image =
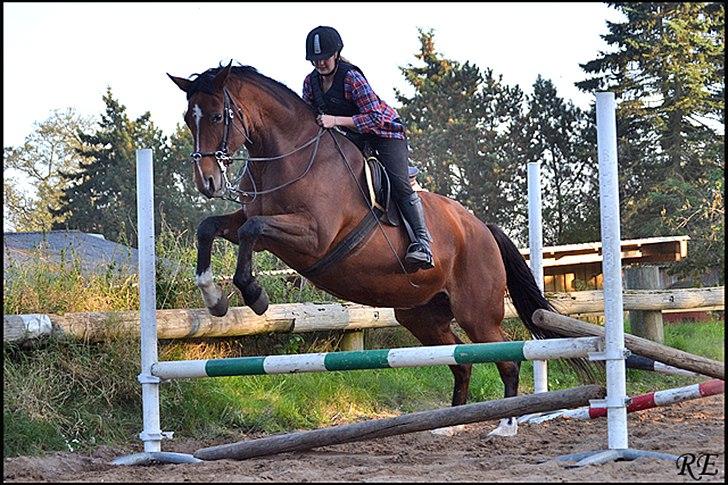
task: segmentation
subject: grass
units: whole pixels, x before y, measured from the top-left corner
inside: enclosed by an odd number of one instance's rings
[[[174,430],[178,436],[199,438],[232,437],[236,431],[274,433],[296,429],[309,429],[448,406],[452,395],[452,376],[446,365],[417,368],[182,380],[164,384],[161,389],[162,430]],[[29,347],[4,344],[4,456],[32,455],[52,451],[90,451],[99,445],[122,446],[139,443],[141,427],[141,390],[137,380],[140,359],[138,340],[123,338],[101,343],[88,343],[57,339],[40,341]],[[71,259],[59,267],[43,263],[6,270],[4,302],[6,314],[125,310],[138,308],[138,290],[135,280],[109,270],[104,275],[85,276]],[[159,342],[160,360],[193,359],[336,351],[342,334],[334,332],[319,332],[308,334],[277,334],[246,337]],[[182,271],[159,266],[157,292],[159,308],[190,308],[204,306],[193,281],[194,251],[169,234],[164,233],[158,240],[157,257],[177,262]],[[665,325],[666,344],[693,353],[723,361],[724,321]],[[287,278],[260,277],[273,303],[304,301],[336,301],[331,296]],[[504,392],[495,364],[474,365],[469,402],[498,399]],[[627,391],[631,395],[695,383],[695,379],[629,370]],[[366,331],[366,348],[390,348],[418,345],[417,341],[401,327]],[[213,270],[216,275],[231,275],[237,258],[232,244],[222,243],[213,251]],[[561,389],[580,385],[574,374],[559,361],[549,362],[550,389]],[[255,254],[255,271],[283,268],[283,264],[267,252]],[[533,392],[532,365],[525,361],[521,368],[520,392]],[[505,332],[514,340],[529,338],[521,322],[510,320],[504,323]],[[242,305],[235,295],[230,305]]]

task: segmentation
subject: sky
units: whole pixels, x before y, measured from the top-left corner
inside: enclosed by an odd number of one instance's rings
[[[149,111],[154,122],[168,136],[181,123],[186,104],[185,95],[165,74],[187,77],[231,60],[254,67],[263,74],[281,82],[300,95],[304,77],[313,68],[305,58],[305,34],[318,25],[331,25],[340,32],[344,43],[342,55],[362,68],[376,94],[396,108],[395,87],[408,96],[413,93],[399,70],[409,64],[420,65],[415,55],[419,50],[418,28],[434,31],[435,50],[448,59],[492,69],[507,85],[517,84],[528,94],[538,75],[554,82],[558,95],[586,109],[594,97],[577,89],[573,84],[586,78],[579,64],[590,61],[609,48],[600,36],[608,32],[606,21],[623,21],[623,15],[603,3],[472,3],[468,2],[404,3],[375,2],[357,3],[272,3],[266,2],[206,3],[23,3],[3,2],[3,145],[18,146],[33,130],[34,124],[47,119],[55,109],[73,108],[81,115],[98,118],[105,108],[102,98],[108,87],[133,119]]]

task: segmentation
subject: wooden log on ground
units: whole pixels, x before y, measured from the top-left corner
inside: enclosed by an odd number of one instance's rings
[[[725,363],[685,352],[633,335],[624,334],[625,347],[634,353],[676,367],[719,379],[724,380]],[[562,335],[574,337],[593,336],[604,336],[605,331],[603,327],[544,310],[536,310],[533,315],[533,321],[537,326],[557,332]]]
[[[280,435],[199,449],[193,456],[205,460],[234,459],[243,459],[286,452],[305,450],[317,447],[372,439],[462,424],[499,419],[584,405],[588,405],[589,400],[602,398],[605,394],[605,388],[595,385],[589,385],[570,389],[540,393],[427,411],[423,411],[386,419],[368,421],[316,430]]]

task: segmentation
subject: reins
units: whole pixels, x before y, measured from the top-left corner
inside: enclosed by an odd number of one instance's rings
[[[219,198],[244,205],[252,203],[258,195],[269,194],[288,186],[304,178],[309,172],[312,167],[317,155],[321,138],[324,132],[329,132],[370,213],[374,218],[390,249],[411,286],[418,287],[410,278],[403,263],[382,225],[373,208],[368,202],[367,196],[331,129],[320,128],[314,137],[301,146],[281,155],[270,157],[231,157],[228,153],[228,142],[230,126],[237,130],[249,143],[253,143],[249,137],[242,111],[235,103],[227,88],[223,88],[224,105],[223,110],[224,131],[219,150],[212,152],[199,152],[199,121],[201,117],[201,113],[195,115],[197,127],[195,138],[195,151],[190,155],[198,171],[201,158],[205,156],[214,156],[219,166],[225,185],[225,193]],[[272,188],[258,191],[253,176],[249,169],[249,162],[269,162],[282,159],[294,154],[308,147],[313,144],[314,148],[309,161],[302,174],[291,180]],[[235,161],[244,161],[243,165],[232,182],[227,178],[227,167]],[[241,190],[239,186],[247,173],[253,187],[252,191]],[[242,132],[234,122],[236,113],[229,105],[234,106],[243,126]],[[248,202],[229,196],[233,192],[239,197],[253,197]],[[243,144],[247,152],[247,146]]]

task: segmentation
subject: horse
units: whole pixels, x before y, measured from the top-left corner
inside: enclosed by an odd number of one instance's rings
[[[342,133],[318,127],[315,110],[290,88],[264,75],[251,66],[232,66],[232,61],[188,78],[167,75],[186,95],[188,105],[184,118],[195,142],[191,157],[195,187],[208,198],[221,198],[232,192],[242,208],[228,214],[205,217],[196,229],[197,251],[196,284],[211,315],[224,316],[228,309],[228,299],[215,282],[209,265],[214,238],[221,237],[239,246],[233,282],[247,304],[258,316],[268,309],[268,297],[251,272],[252,251],[268,250],[310,280],[313,285],[339,298],[364,305],[393,308],[396,320],[426,346],[463,343],[449,326],[453,318],[473,342],[502,342],[508,340],[501,327],[507,290],[522,322],[535,338],[563,337],[535,326],[530,318],[536,309],[554,310],[541,292],[527,264],[511,239],[496,225],[484,223],[455,200],[433,192],[420,192],[431,237],[435,268],[412,272],[401,263],[410,240],[402,228],[380,223],[361,240],[353,241],[351,236],[371,215],[372,207],[363,194],[365,158],[360,149]],[[452,406],[466,404],[472,365],[450,365],[454,380]],[[517,396],[520,362],[496,362],[506,397]],[[244,148],[249,154],[242,176],[230,183],[227,171],[235,153]],[[509,428],[503,434],[514,434],[515,418],[500,424]]]

